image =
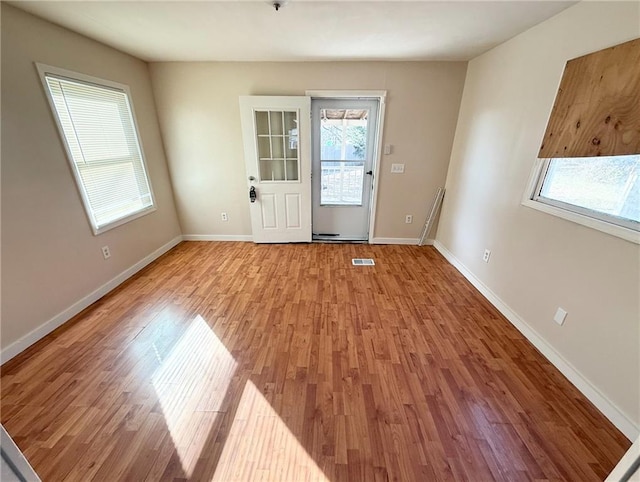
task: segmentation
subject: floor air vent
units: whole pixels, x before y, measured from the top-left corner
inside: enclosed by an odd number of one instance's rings
[[[371,266],[375,265],[375,263],[373,259],[368,258],[368,259],[359,258],[355,258],[353,259],[352,260],[352,264],[356,266]]]

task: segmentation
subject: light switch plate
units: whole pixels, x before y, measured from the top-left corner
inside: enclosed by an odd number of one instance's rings
[[[404,173],[404,164],[392,164],[391,167],[391,172],[394,173]]]
[[[562,326],[564,324],[567,314],[567,312],[563,309],[559,307],[556,312],[554,319],[555,322]]]

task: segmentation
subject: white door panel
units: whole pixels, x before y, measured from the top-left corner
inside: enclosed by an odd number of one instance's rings
[[[260,192],[260,201],[257,203],[261,210],[262,216],[262,229],[269,229],[274,230],[278,228],[277,220],[277,216],[276,195],[272,193],[266,193]]]
[[[286,218],[286,227],[289,229],[300,229],[302,225],[301,212],[301,196],[297,193],[286,193],[285,196]]]
[[[311,242],[311,152],[310,97],[240,96],[240,105],[248,189],[254,186],[256,194],[255,202],[250,202],[253,240],[257,243]]]

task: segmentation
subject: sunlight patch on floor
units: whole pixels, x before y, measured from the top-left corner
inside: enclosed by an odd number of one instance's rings
[[[245,387],[231,428],[218,464],[213,480],[222,482],[233,481],[252,481],[263,480],[286,481],[329,481],[321,470],[291,432],[286,424],[274,410],[269,402],[252,382],[248,382]]]
[[[182,468],[186,477],[191,476],[203,449],[216,423],[224,414],[228,387],[237,367],[236,361],[203,318],[198,315],[152,376],[152,382],[160,403],[166,423],[181,461]]]

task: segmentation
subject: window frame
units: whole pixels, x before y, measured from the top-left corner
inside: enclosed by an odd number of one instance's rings
[[[527,207],[568,220],[573,222],[635,243],[640,245],[640,232],[628,227],[633,222],[593,210],[544,197],[540,193],[550,165],[553,158],[538,158],[534,164],[521,204]]]
[[[156,211],[157,207],[150,174],[148,169],[129,86],[120,83],[41,63],[35,62],[45,95],[60,138],[64,147],[66,157],[82,202],[87,219],[94,235],[98,235]],[[125,94],[130,113],[133,130],[135,134],[141,162],[149,189],[151,205],[101,226],[96,225],[87,193],[79,171],[76,167],[70,147],[68,143],[51,93],[48,87],[46,78],[47,74],[90,85],[101,88],[119,91]]]

